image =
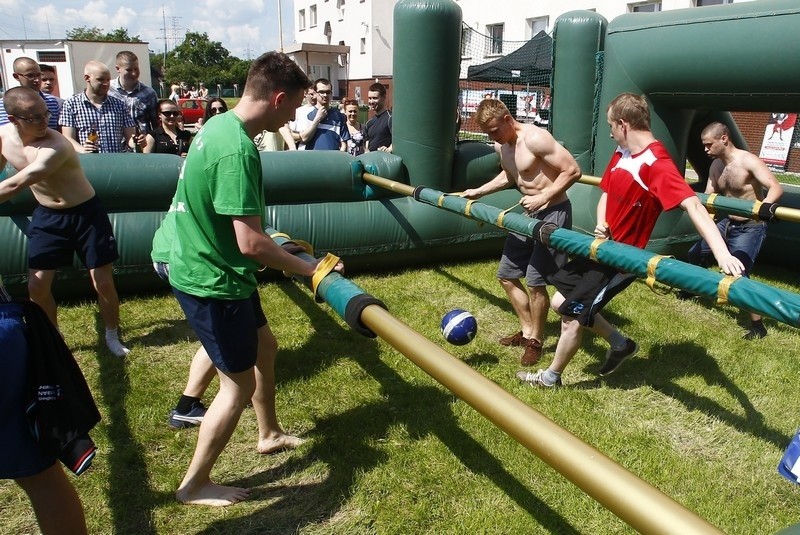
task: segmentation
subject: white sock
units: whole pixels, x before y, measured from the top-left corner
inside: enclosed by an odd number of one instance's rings
[[[108,329],[107,327],[105,337],[106,344],[110,351],[116,356],[121,358],[130,353],[130,350],[119,341],[118,329]]]

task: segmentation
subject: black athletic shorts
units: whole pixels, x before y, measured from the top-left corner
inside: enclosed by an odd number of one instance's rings
[[[28,229],[28,264],[30,269],[41,270],[53,270],[72,264],[73,254],[77,253],[79,259],[89,270],[112,263],[119,258],[116,242],[108,215],[97,198],[97,196],[79,205],[65,209],[55,209],[39,206],[34,210],[31,223]]]
[[[584,326],[591,327],[594,322],[594,317],[611,299],[629,286],[636,278],[634,274],[623,273],[612,267],[604,265],[579,256],[568,263],[549,280],[553,284],[565,299],[564,303],[559,307],[559,314],[574,317]]]

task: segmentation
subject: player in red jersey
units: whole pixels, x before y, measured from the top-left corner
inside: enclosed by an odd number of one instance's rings
[[[700,234],[707,242],[720,267],[727,275],[739,276],[745,267],[729,251],[704,207],[676,168],[663,144],[655,139],[650,129],[650,113],[644,96],[623,93],[613,100],[606,111],[612,137],[618,145],[602,178],[600,186],[603,192],[597,207],[597,225],[594,236],[644,248],[647,243],[660,213],[679,207],[686,211]],[[517,373],[518,379],[533,386],[552,387],[561,385],[561,374],[580,347],[583,331],[587,328],[609,342],[610,347],[599,373],[602,377],[616,370],[619,365],[638,351],[638,344],[622,334],[598,313],[615,296],[631,284],[635,276],[579,256],[554,275],[551,282],[558,290],[551,300],[551,305],[562,317],[561,332],[552,364],[545,370]]]

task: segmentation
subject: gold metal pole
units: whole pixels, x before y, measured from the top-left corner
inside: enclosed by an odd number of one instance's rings
[[[368,183],[408,196],[412,196],[415,188],[411,186],[375,175],[370,173],[362,173],[362,180]]]
[[[545,462],[637,531],[646,534],[719,534],[723,532],[651,485],[641,479],[555,423],[429,340],[379,306],[369,305],[361,314],[361,322],[440,383]]]

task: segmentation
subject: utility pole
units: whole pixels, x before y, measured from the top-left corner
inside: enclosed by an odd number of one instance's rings
[[[282,13],[281,0],[277,0],[278,6],[278,15],[279,37],[279,49],[282,53],[284,48],[283,46],[283,42],[282,19]]]
[[[168,47],[167,43],[166,28],[166,20],[164,7],[162,3],[162,12],[163,26],[164,38],[163,36],[164,42],[164,52],[163,69],[166,69],[167,53],[167,47]]]

